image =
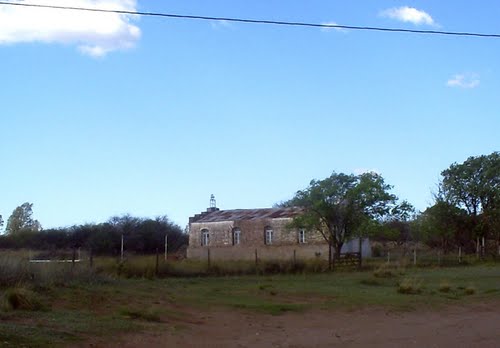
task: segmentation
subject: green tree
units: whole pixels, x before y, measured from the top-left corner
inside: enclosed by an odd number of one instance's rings
[[[485,155],[474,157],[469,157],[464,163],[460,164],[455,163],[441,173],[443,177],[440,187],[441,192],[447,201],[457,206],[457,207],[466,209],[469,215],[477,216],[478,214],[493,211],[497,209],[500,203],[500,152],[495,152],[489,155]]]
[[[439,248],[446,252],[457,246],[461,246],[471,249],[470,245],[471,237],[469,220],[466,211],[455,206],[437,197],[435,204],[427,209],[416,219],[415,224],[424,242],[429,246]]]
[[[377,228],[370,234],[375,238],[373,239],[384,242],[391,241],[403,246],[403,255],[405,255],[407,251],[407,245],[408,241],[413,240],[417,237],[414,229],[412,229],[412,224],[415,218],[416,211],[412,204],[405,200],[402,201],[402,202],[392,207],[389,214],[387,215],[382,222],[373,226]]]
[[[41,230],[41,226],[39,222],[32,217],[33,213],[32,208],[34,204],[26,202],[14,209],[13,213],[12,213],[7,222],[6,233],[12,235],[16,235],[22,232],[37,232]]]
[[[293,220],[293,225],[311,230],[318,231],[335,251],[335,256],[339,257],[343,244],[353,238],[360,236],[364,229],[375,219],[380,218],[388,214],[396,199],[389,191],[392,187],[384,182],[383,177],[375,173],[366,173],[359,175],[349,175],[333,172],[331,176],[323,180],[312,180],[307,188],[297,192],[293,198],[283,205],[303,207],[304,212]]]
[[[486,236],[489,234],[500,242],[500,152],[493,152],[492,154],[473,157],[469,157],[464,163],[460,164],[455,163],[441,173],[443,177],[439,187],[440,191],[439,196],[448,203],[458,208],[465,210],[470,219],[476,236]]]
[[[4,222],[3,217],[2,219],[2,215],[0,215],[0,231],[2,229]]]

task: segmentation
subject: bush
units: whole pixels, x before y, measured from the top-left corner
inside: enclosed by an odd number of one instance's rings
[[[15,288],[10,288],[6,290],[3,296],[2,307],[5,311],[12,310],[22,310],[35,311],[43,309],[43,306],[37,295],[33,292],[27,289],[20,287]]]
[[[465,288],[465,294],[468,295],[472,295],[476,293],[476,288],[472,285],[470,285]]]
[[[373,272],[373,275],[378,278],[391,278],[395,276],[396,276],[394,269],[391,269],[390,265],[387,263],[385,263],[383,264]]]
[[[398,292],[402,294],[417,294],[421,293],[422,289],[422,282],[420,279],[407,277],[402,280],[398,285]]]
[[[439,286],[438,290],[441,292],[446,293],[450,292],[451,288],[451,286],[449,282],[447,281],[442,281]]]

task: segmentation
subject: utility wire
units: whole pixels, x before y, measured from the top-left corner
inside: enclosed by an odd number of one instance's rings
[[[500,38],[500,34],[465,32],[458,32],[434,30],[422,30],[382,27],[360,26],[299,22],[251,19],[228,17],[218,17],[194,15],[187,15],[167,13],[114,10],[80,7],[63,6],[21,3],[0,1],[0,5],[16,6],[53,9],[86,11],[93,12],[109,13],[142,16],[161,17],[181,19],[188,19],[233,22],[243,23],[275,25],[308,27],[332,29],[343,29],[388,32],[412,33],[421,34],[459,36],[490,38]]]

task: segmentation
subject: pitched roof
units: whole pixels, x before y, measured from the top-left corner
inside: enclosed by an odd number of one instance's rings
[[[220,210],[204,213],[200,216],[196,218],[191,222],[211,222],[230,221],[253,220],[265,219],[282,218],[293,218],[301,212],[301,209],[296,207],[292,207],[290,208],[275,208],[253,209]]]

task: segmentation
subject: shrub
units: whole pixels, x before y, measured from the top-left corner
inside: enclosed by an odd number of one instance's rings
[[[35,311],[43,309],[43,306],[37,295],[33,292],[27,289],[20,287],[15,288],[10,288],[5,291],[3,297],[2,306],[4,310],[22,310]]]
[[[393,269],[391,269],[389,264],[385,263],[384,263],[373,272],[373,275],[378,278],[391,278],[395,276],[396,275]]]
[[[451,286],[449,282],[447,281],[443,281],[439,284],[439,288],[438,289],[440,292],[447,293],[451,290]]]
[[[464,289],[466,295],[472,295],[476,293],[476,288],[472,285],[470,285],[466,287],[465,290]]]
[[[398,285],[398,292],[402,294],[417,294],[421,293],[422,289],[422,282],[420,279],[407,277],[400,281]]]

